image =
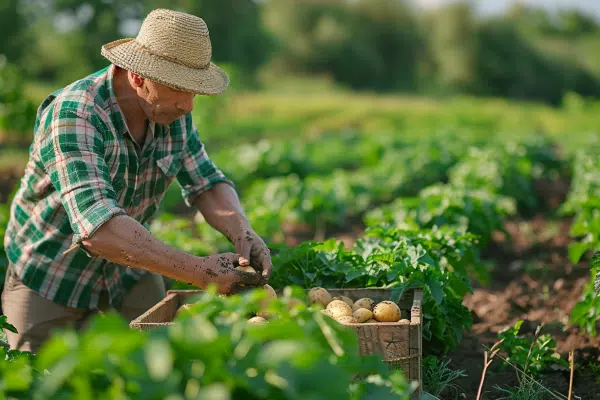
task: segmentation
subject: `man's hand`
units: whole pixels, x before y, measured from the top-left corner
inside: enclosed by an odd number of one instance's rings
[[[260,236],[255,233],[252,229],[248,228],[233,239],[233,243],[239,255],[239,264],[242,266],[252,266],[255,270],[260,271],[262,276],[267,280],[270,278],[272,271],[272,263],[270,255],[270,250]]]
[[[229,184],[219,183],[212,188],[200,194],[194,203],[205,219],[212,227],[220,232],[232,242],[240,255],[239,262],[242,266],[251,266],[261,273],[262,277],[269,279],[272,272],[272,267],[270,255],[270,251],[264,242],[252,229],[244,214],[236,192]]]
[[[212,256],[204,257],[206,261],[206,266],[205,270],[206,276],[205,281],[209,283],[216,283],[218,292],[224,294],[233,294],[238,293],[256,286],[264,285],[267,281],[261,274],[244,272],[236,269],[239,265],[240,255],[233,253],[223,253]]]

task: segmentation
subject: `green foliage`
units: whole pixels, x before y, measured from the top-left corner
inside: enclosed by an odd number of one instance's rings
[[[475,93],[515,99],[528,99],[542,101],[557,105],[561,102],[563,94],[572,90],[585,96],[596,96],[600,88],[598,78],[589,72],[568,61],[554,56],[541,53],[518,31],[517,26],[504,19],[496,19],[481,24],[477,34],[478,50],[476,73]]]
[[[372,164],[353,170],[343,170],[337,169],[328,175],[320,176],[316,174],[327,169],[318,165],[326,161],[317,161],[311,166],[311,156],[307,157],[308,165],[282,166],[290,175],[254,181],[243,192],[242,201],[250,219],[257,224],[257,231],[268,237],[277,237],[281,232],[281,227],[287,224],[306,224],[320,230],[330,227],[341,227],[351,218],[360,216],[371,207],[391,200],[397,196],[416,194],[427,185],[443,180],[449,167],[455,164],[464,148],[463,143],[449,136],[439,140],[427,139],[408,143],[398,140],[394,142],[388,139],[377,139],[387,147],[379,159]],[[377,152],[377,146],[371,147],[372,139],[365,138],[366,148],[371,152]],[[228,164],[231,171],[244,170],[233,162]],[[275,169],[268,172],[269,168],[264,167],[264,173],[276,174]],[[332,143],[344,143],[344,139],[332,140]],[[310,173],[302,179],[300,175]],[[319,152],[315,154],[320,159]],[[278,159],[277,153],[273,156]]]
[[[3,55],[12,62],[16,62],[18,57],[21,53],[20,47],[27,38],[25,33],[26,23],[22,10],[22,5],[20,0],[4,0],[0,5],[0,37],[4,38],[0,44],[0,56]]]
[[[597,251],[592,258],[590,276],[590,281],[584,286],[581,300],[576,304],[571,312],[571,321],[576,324],[587,333],[594,336],[597,334],[597,326],[600,319],[600,251]]]
[[[108,62],[99,54],[102,44],[124,37],[134,37],[144,17],[154,8],[169,8],[195,14],[205,19],[210,30],[214,62],[234,65],[241,71],[237,83],[240,87],[257,88],[262,76],[274,77],[294,73],[324,76],[353,89],[383,92],[413,92],[441,94],[469,94],[535,100],[558,105],[564,93],[571,91],[586,96],[597,96],[600,92],[599,79],[600,63],[588,42],[600,36],[598,24],[592,17],[575,10],[564,10],[552,18],[540,9],[522,10],[488,19],[478,16],[470,2],[449,5],[429,13],[417,12],[409,0],[329,1],[289,0],[261,2],[250,0],[160,0],[88,1],[64,0],[35,4],[25,0],[6,0],[0,8],[0,32],[5,40],[0,47],[0,54],[4,54],[30,77],[58,88],[105,66]],[[562,41],[557,52],[547,40]]]
[[[8,259],[5,250],[4,243],[4,239],[7,227],[9,222],[10,216],[10,203],[16,192],[18,185],[15,185],[12,192],[9,196],[9,202],[5,204],[0,204],[0,294],[3,288],[6,275],[6,271],[8,266]]]
[[[264,7],[264,20],[266,25],[278,40],[278,52],[276,61],[287,70],[330,74],[336,80],[356,89],[375,89],[381,91],[400,89],[414,89],[418,72],[418,55],[421,51],[421,34],[417,23],[408,5],[402,1],[375,0],[367,2],[346,2],[342,0],[330,0],[325,2],[282,0],[275,2],[271,2]]]
[[[518,367],[522,371],[519,375],[533,377],[537,377],[544,373],[550,366],[555,365],[567,366],[568,364],[555,350],[556,343],[550,334],[539,335],[542,325],[537,329],[534,340],[518,334],[523,323],[523,320],[519,320],[512,326],[500,332],[497,336],[502,340],[501,349],[507,354],[506,361]]]
[[[16,66],[8,63],[0,56],[0,136],[5,136],[3,140],[11,140],[13,135],[31,131],[34,123],[36,111],[36,107],[25,95],[23,77]],[[4,130],[4,135],[1,134]]]
[[[574,220],[570,230],[570,235],[574,240],[569,247],[569,258],[572,263],[578,263],[587,252],[600,249],[600,217],[598,205],[600,204],[600,161],[597,156],[598,145],[593,143],[587,147],[576,152],[573,164],[573,179],[572,186],[567,199],[560,210],[566,215],[574,215]]]
[[[485,190],[498,195],[509,197],[515,201],[519,211],[524,214],[540,210],[542,204],[540,196],[535,190],[535,180],[543,178],[555,179],[563,174],[565,168],[563,159],[557,154],[555,144],[546,137],[535,135],[530,135],[525,138],[500,142],[492,139],[487,145],[479,147],[471,147],[467,156],[461,159],[459,163],[449,172],[450,183],[469,190]]]
[[[532,211],[539,211],[541,200],[534,188],[534,180],[560,174],[564,167],[559,157],[553,152],[553,144],[541,138],[535,138],[499,144],[492,141],[484,146],[470,146],[463,157],[450,168],[448,174],[448,183],[436,183],[421,190],[418,197],[398,198],[394,202],[372,210],[365,215],[365,221],[370,225],[391,223],[401,227],[430,229],[436,226],[448,226],[461,231],[476,234],[480,238],[481,246],[485,246],[491,239],[494,231],[504,231],[504,221],[506,217],[516,215],[518,210],[523,214]]]
[[[497,400],[545,400],[550,399],[546,390],[540,384],[533,380],[525,377],[518,386],[505,388],[495,385],[497,391],[504,395]]]
[[[459,399],[459,393],[460,387],[456,384],[452,382],[457,379],[467,376],[464,370],[454,370],[449,367],[451,360],[443,361],[435,356],[428,356],[423,358],[423,376],[424,390],[439,399],[442,393],[454,393],[454,399]]]
[[[423,189],[417,198],[400,198],[392,203],[367,213],[365,220],[368,225],[391,223],[397,226],[408,228],[421,228],[430,229],[436,226],[451,226],[460,231],[473,233],[480,237],[484,247],[490,239],[495,230],[504,231],[504,218],[516,212],[514,202],[511,198],[500,196],[484,190],[473,190],[441,184],[435,184]]]
[[[195,235],[191,219],[180,218],[170,213],[163,213],[150,224],[149,229],[158,239],[185,252],[198,256],[206,256],[214,253],[215,249],[208,243]]]
[[[0,369],[9,373],[0,374],[0,386],[3,395],[32,398],[140,398],[155,399],[172,398],[251,399],[323,399],[334,398],[354,400],[371,398],[386,399],[408,399],[409,387],[401,372],[392,370],[375,356],[363,358],[359,355],[356,335],[352,330],[324,316],[313,307],[308,309],[304,302],[292,306],[291,299],[307,300],[301,292],[287,288],[281,297],[270,302],[267,310],[278,313],[267,325],[254,325],[247,322],[248,317],[258,310],[266,295],[265,291],[251,291],[243,295],[223,297],[210,290],[189,302],[194,305],[175,319],[175,324],[148,332],[142,332],[130,329],[122,318],[112,313],[93,318],[89,328],[79,335],[70,330],[59,332],[41,348],[37,355],[21,354],[0,361]]]

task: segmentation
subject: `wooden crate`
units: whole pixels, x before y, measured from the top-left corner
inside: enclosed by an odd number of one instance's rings
[[[355,328],[358,336],[360,354],[365,355],[378,355],[391,366],[402,370],[407,378],[418,383],[418,388],[412,398],[418,399],[422,392],[422,326],[423,322],[422,303],[422,290],[412,290],[405,292],[400,299],[393,299],[393,289],[327,289],[332,296],[346,296],[355,301],[361,298],[368,297],[377,302],[388,300],[396,301],[402,310],[410,310],[409,322],[381,323],[352,323],[344,325]],[[171,325],[177,311],[191,297],[202,292],[198,290],[169,290],[165,298],[146,312],[130,323],[130,327],[141,330],[149,330],[160,327]]]

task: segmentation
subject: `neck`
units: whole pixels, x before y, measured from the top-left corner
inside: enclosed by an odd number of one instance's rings
[[[145,114],[139,103],[137,92],[132,87],[129,82],[126,70],[116,67],[113,80],[113,84],[116,98],[119,106],[126,120],[127,128],[133,137],[139,142],[141,138],[145,135],[145,130],[147,119]]]

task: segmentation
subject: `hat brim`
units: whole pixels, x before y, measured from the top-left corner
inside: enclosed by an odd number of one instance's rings
[[[201,69],[193,68],[173,62],[155,55],[151,53],[137,42],[134,38],[127,38],[111,42],[102,46],[101,54],[115,65],[133,72],[145,78],[152,80],[176,90],[206,95],[216,95],[225,91],[229,84],[230,79],[226,72],[211,62],[207,68]]]

